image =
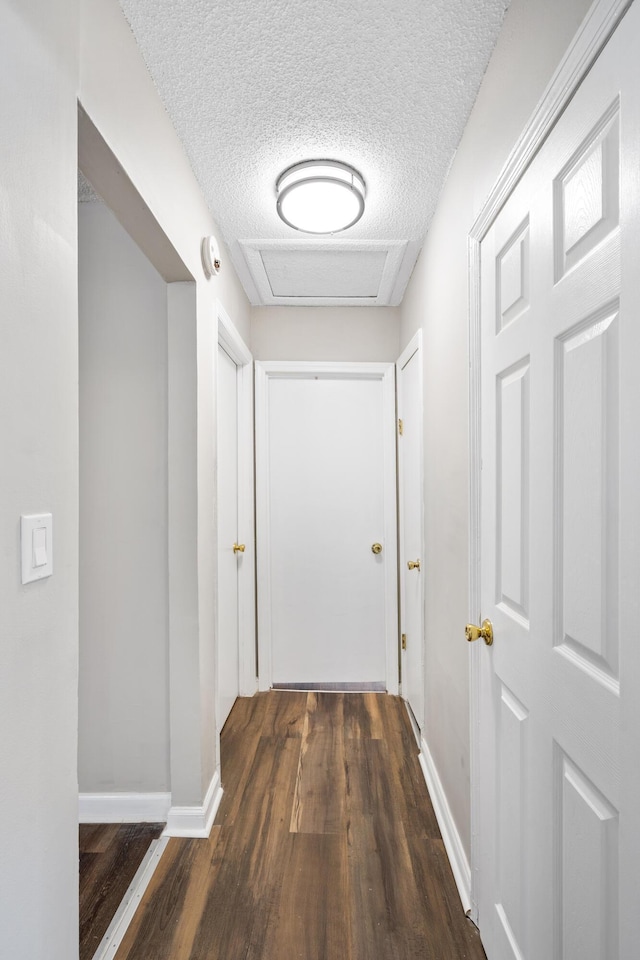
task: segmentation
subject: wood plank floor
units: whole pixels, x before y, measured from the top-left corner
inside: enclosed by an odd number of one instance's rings
[[[221,755],[224,796],[209,841],[171,839],[115,960],[486,960],[476,929],[464,916],[418,761],[416,744],[402,700],[382,694],[272,692],[237,701],[223,730]]]
[[[165,824],[146,824],[80,824],[79,831],[80,872],[79,890],[80,900],[80,960],[91,960],[153,840],[159,838]]]

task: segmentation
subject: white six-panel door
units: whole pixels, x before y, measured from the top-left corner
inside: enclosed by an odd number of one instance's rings
[[[257,518],[259,659],[261,688],[286,684],[377,685],[397,692],[397,563],[395,505],[395,413],[393,364],[294,364],[256,363]],[[381,553],[373,552],[374,543],[381,545]]]
[[[637,629],[639,610],[640,395],[637,368],[640,357],[639,243],[640,123],[640,6],[634,4],[481,243],[482,467],[481,525],[482,615],[493,620],[494,645],[480,650],[480,710],[479,925],[489,960],[629,960],[638,955],[637,880],[640,832],[639,741],[640,662]]]

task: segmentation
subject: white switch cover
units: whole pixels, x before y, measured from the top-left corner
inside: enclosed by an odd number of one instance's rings
[[[24,584],[50,576],[52,572],[52,514],[42,514],[38,515],[22,515],[21,520],[22,583]]]

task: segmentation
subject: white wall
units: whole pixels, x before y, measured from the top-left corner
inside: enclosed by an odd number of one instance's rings
[[[0,327],[0,871],[0,956],[17,960],[73,960],[77,955],[77,772],[78,496],[76,222],[76,158],[77,8],[73,0],[6,0],[0,6]],[[53,513],[53,575],[48,579],[21,586],[19,554],[20,514],[45,511]]]
[[[254,357],[261,360],[322,360],[345,361],[395,361],[399,354],[400,322],[400,309],[395,307],[252,307],[251,312],[251,346]]]
[[[167,432],[167,285],[103,203],[87,202],[78,205],[80,418],[80,567],[79,786],[81,792],[167,792],[170,787],[169,754]]]
[[[199,405],[188,506],[194,519],[184,536],[198,576],[195,607],[183,612],[185,665],[181,685],[183,737],[197,760],[181,773],[177,803],[200,803],[216,766],[215,707],[211,693],[215,688],[215,412],[212,359],[215,347],[215,300],[217,296],[248,342],[249,304],[225,254],[225,269],[215,281],[205,281],[200,264],[200,237],[217,231],[116,0],[4,0],[0,5],[0,188],[1,257],[0,448],[2,458],[0,518],[0,956],[18,960],[73,960],[78,954],[77,840],[78,574],[77,103],[77,94],[195,279],[196,301],[192,392]],[[23,587],[19,581],[19,514],[51,510],[54,530],[54,575]]]
[[[173,805],[200,805],[220,760],[216,755],[215,691],[216,571],[216,515],[214,354],[217,347],[215,301],[218,297],[246,342],[250,343],[249,304],[232,267],[227,251],[223,251],[223,270],[214,280],[205,280],[200,258],[201,237],[219,232],[205,204],[184,152],[162,105],[117,0],[82,0],[79,101],[196,282],[194,329],[182,331],[194,347],[192,384],[181,382],[185,390],[192,389],[193,396],[175,409],[192,409],[197,417],[197,430],[191,434],[191,424],[185,424],[182,454],[192,462],[185,464],[181,497],[185,505],[184,522],[177,538],[169,538],[181,555],[183,568],[195,571],[196,589],[178,592],[184,607],[171,610],[172,623],[180,624],[180,636],[174,637],[181,656],[179,681],[171,686],[172,729],[180,741],[172,740],[171,775]]]
[[[468,651],[463,632],[468,612],[468,471],[468,284],[467,239],[470,228],[590,4],[590,0],[513,0],[432,222],[426,242],[411,279],[401,309],[401,339],[403,348],[418,327],[424,330],[425,433],[425,522],[426,620],[425,733],[467,854],[470,850]]]

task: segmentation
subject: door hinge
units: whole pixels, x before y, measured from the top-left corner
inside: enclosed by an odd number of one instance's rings
[[[401,642],[402,650],[406,650],[407,648],[407,638],[406,634],[403,633],[401,636]]]
[[[403,434],[403,420],[399,418],[398,423],[398,432],[401,437]]]

